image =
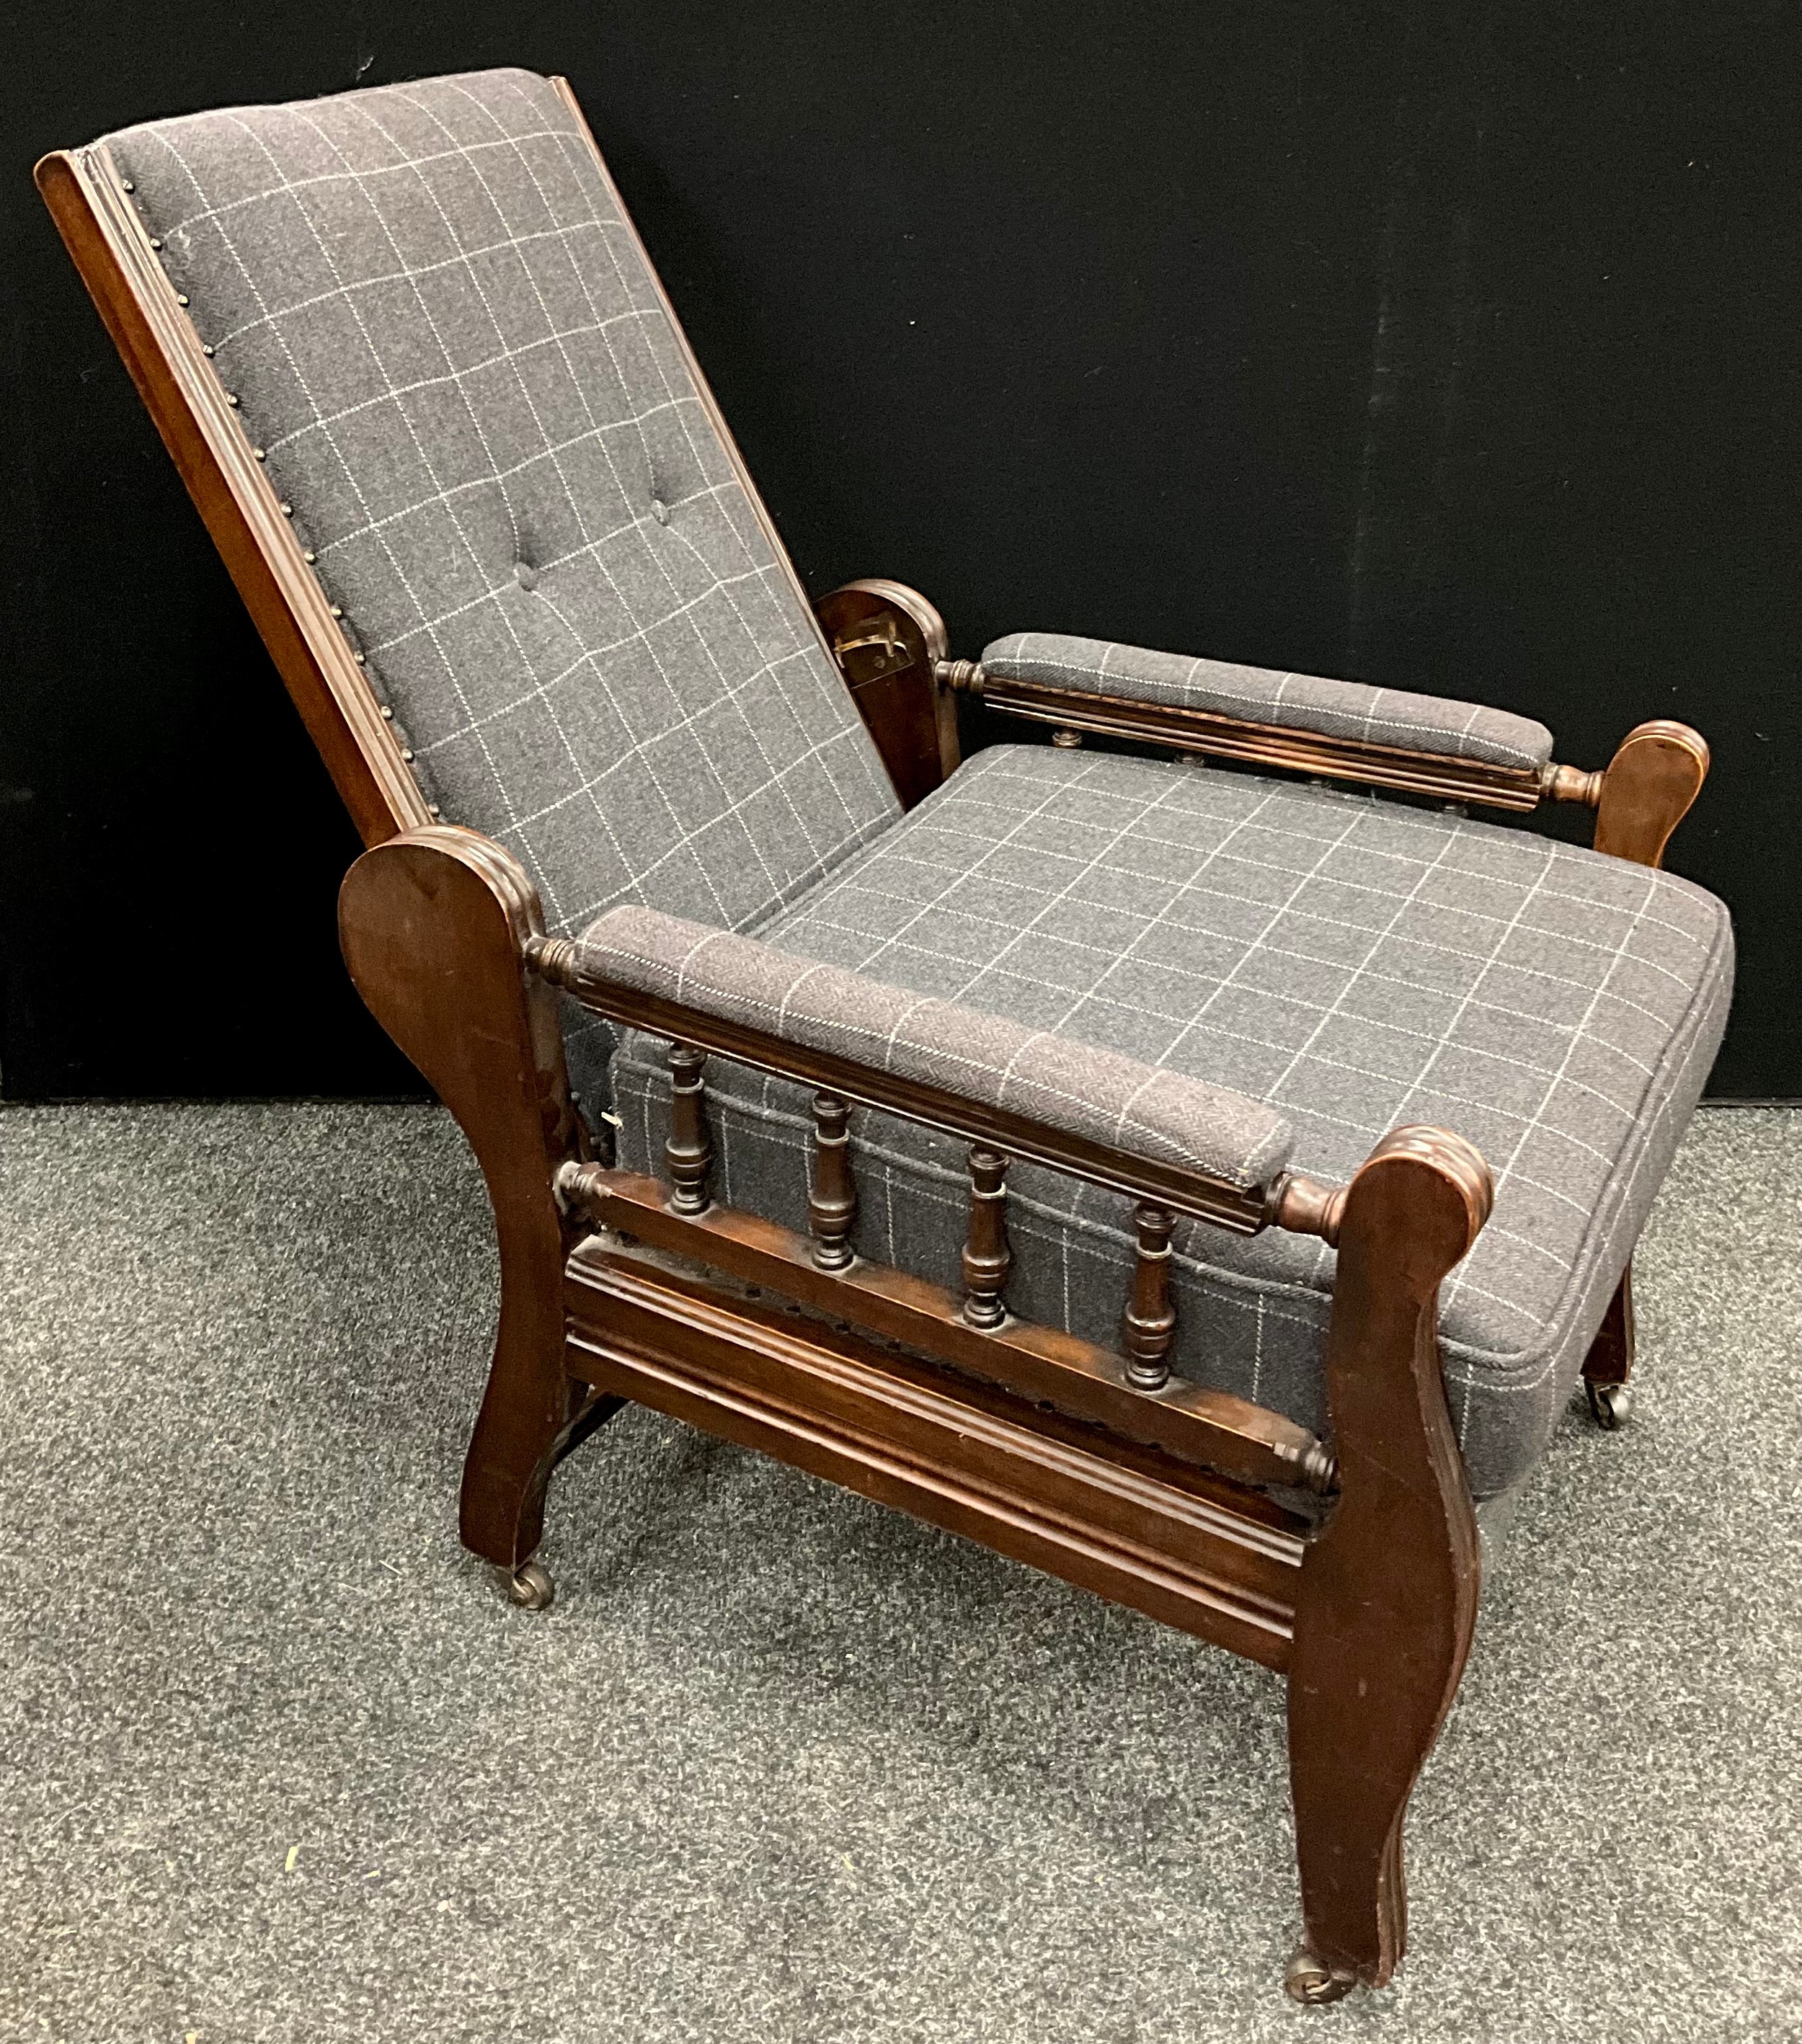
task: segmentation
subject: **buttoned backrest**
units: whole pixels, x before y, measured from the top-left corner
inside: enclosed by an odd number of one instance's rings
[[[432,803],[509,846],[533,876],[552,932],[574,932],[613,902],[634,901],[734,930],[751,927],[888,824],[899,810],[881,761],[697,387],[647,263],[578,118],[548,79],[510,69],[155,122],[111,136],[106,144],[280,498]]]

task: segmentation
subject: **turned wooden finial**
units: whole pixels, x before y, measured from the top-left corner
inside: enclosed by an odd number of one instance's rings
[[[1589,771],[1564,764],[1549,762],[1541,772],[1540,786],[1543,800],[1595,807],[1600,801],[1604,774],[1600,771]]]
[[[981,663],[964,659],[953,660],[940,659],[935,663],[935,678],[939,686],[956,693],[965,693],[979,696],[982,694],[986,676]]]
[[[1268,1216],[1274,1224],[1289,1231],[1320,1236],[1331,1246],[1335,1244],[1347,1197],[1347,1186],[1331,1186],[1301,1174],[1289,1174],[1280,1179],[1274,1188]]]

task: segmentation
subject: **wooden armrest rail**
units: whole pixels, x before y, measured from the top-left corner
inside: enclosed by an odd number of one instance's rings
[[[1255,1234],[1273,1224],[1300,1232],[1325,1233],[1331,1208],[1330,1191],[1292,1173],[1280,1174],[1269,1186],[1247,1189],[1178,1165],[1137,1156],[977,1100],[809,1047],[619,984],[584,966],[578,946],[568,939],[535,936],[524,947],[527,962],[542,978],[567,992],[587,1009],[620,1023],[932,1128],[967,1142],[1032,1162],[1241,1235]]]
[[[1054,686],[988,674],[979,662],[943,660],[934,670],[941,687],[978,697],[990,709],[1020,719],[1317,775],[1331,776],[1440,799],[1527,813],[1546,799],[1597,805],[1604,776],[1550,763],[1543,769],[1515,768],[1442,754],[1326,736],[1297,727],[1269,725],[1181,705]]]

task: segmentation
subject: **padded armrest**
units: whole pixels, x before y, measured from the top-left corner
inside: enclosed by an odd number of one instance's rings
[[[1327,678],[1240,666],[1063,635],[1023,632],[997,640],[984,650],[982,665],[987,674],[1076,693],[1142,700],[1270,726],[1535,771],[1550,761],[1554,739],[1547,728],[1531,720],[1479,705]]]
[[[640,906],[620,905],[605,913],[576,940],[580,968],[625,987],[999,1108],[1145,1159],[1186,1167],[1247,1189],[1265,1187],[1286,1164],[1293,1143],[1290,1124],[1264,1104],[1099,1047],[1020,1024]]]

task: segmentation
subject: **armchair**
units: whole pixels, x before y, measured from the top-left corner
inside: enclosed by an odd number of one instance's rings
[[[1554,765],[1543,728],[1491,710],[1035,633],[956,661],[931,605],[896,582],[858,582],[809,605],[564,83],[501,71],[148,124],[40,164],[42,192],[366,841],[340,896],[344,955],[367,1004],[459,1120],[494,1201],[503,1285],[496,1350],[461,1491],[461,1537],[531,1608],[553,1595],[537,1550],[556,1462],[630,1399],[799,1465],[1245,1654],[1285,1676],[1304,1938],[1286,1984],[1310,2003],[1388,1978],[1406,1944],[1400,1831],[1409,1792],[1458,1689],[1477,1607],[1479,1504],[1519,1482],[1581,1374],[1604,1423],[1623,1415],[1633,1240],[1714,1054],[1731,986],[1731,932],[1720,904],[1657,868],[1707,769],[1707,747],[1681,725],[1642,725],[1602,774]],[[1598,809],[1596,853],[1450,816],[1423,799],[1524,811],[1555,799]],[[959,760],[956,694],[1057,733]],[[1178,760],[1085,750],[1084,733],[1138,741]],[[1308,786],[1297,773],[1389,791],[1383,800]]]

